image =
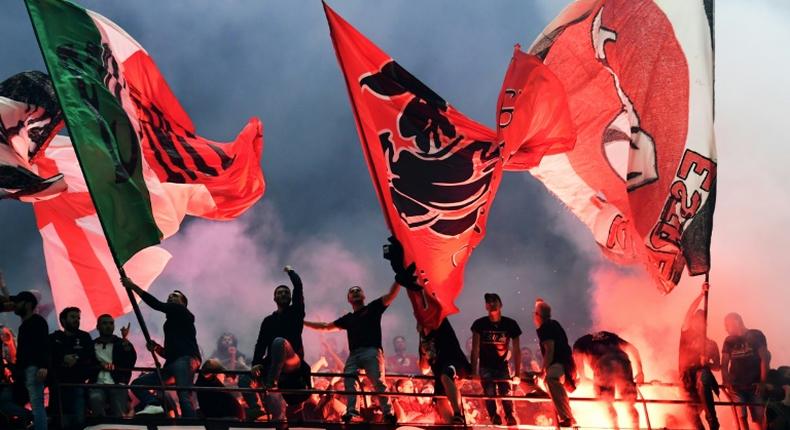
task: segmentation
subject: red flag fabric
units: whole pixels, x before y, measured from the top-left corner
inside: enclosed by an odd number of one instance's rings
[[[252,118],[232,143],[217,143],[196,135],[195,127],[172,92],[151,58],[144,50],[139,49],[124,61],[124,73],[136,111],[143,137],[141,142],[146,160],[162,182],[181,184],[198,184],[206,189],[208,194],[190,203],[190,214],[216,220],[229,220],[237,217],[254,204],[263,195],[265,184],[260,164],[263,143],[262,136],[262,123],[256,118]]]
[[[214,142],[196,135],[195,127],[146,51],[119,26],[97,13],[87,10],[87,14],[101,36],[101,49],[104,53],[105,85],[121,103],[137,134],[143,156],[142,165],[145,184],[148,189],[153,217],[164,238],[177,233],[184,215],[191,215],[216,220],[228,220],[239,216],[262,197],[265,187],[260,161],[263,146],[261,121],[251,118],[233,142],[225,143]],[[59,135],[34,164],[38,174],[49,175],[63,174],[69,190],[50,200],[33,204],[43,241],[49,277],[56,308],[79,306],[88,320],[104,313],[119,317],[131,308],[101,227],[70,140]],[[145,289],[161,272],[171,256],[163,248],[152,246],[139,251],[124,266],[125,272]]]
[[[362,146],[376,191],[391,230],[403,245],[406,260],[416,263],[421,292],[408,291],[417,319],[426,329],[435,329],[447,315],[457,312],[454,301],[461,289],[466,261],[485,233],[486,218],[501,177],[502,168],[500,147],[492,130],[466,117],[407,71],[324,4],[337,57],[345,78]]]
[[[505,170],[524,170],[537,166],[544,155],[563,153],[573,148],[576,140],[575,126],[571,118],[565,89],[559,79],[535,56],[524,53],[517,44],[513,56],[506,74],[497,104],[498,119],[497,123],[498,141],[504,142]]]
[[[712,12],[706,0],[589,0],[574,3],[559,15],[531,47],[530,52],[539,56],[562,82],[567,91],[571,112],[578,134],[577,146],[566,154],[546,157],[532,172],[589,227],[605,254],[616,261],[643,263],[664,292],[672,291],[687,265],[692,275],[708,272],[710,238],[715,197],[716,153],[713,133]]]

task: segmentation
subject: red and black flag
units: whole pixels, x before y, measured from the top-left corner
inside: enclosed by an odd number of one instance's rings
[[[716,152],[713,129],[713,47],[712,0],[587,0],[573,3],[554,20],[532,46],[530,52],[540,57],[562,82],[567,91],[571,112],[578,134],[577,146],[568,153],[544,158],[540,165],[530,170],[588,226],[605,255],[618,261],[643,263],[663,291],[670,292],[678,282],[686,266],[691,275],[707,273],[710,265],[709,253],[716,184]]]
[[[537,61],[518,69],[518,73],[509,74],[506,84],[513,82],[517,97],[510,97],[499,104],[498,117],[504,122],[503,109],[513,116],[511,121],[500,128],[504,142],[491,129],[465,116],[410,73],[324,4],[337,57],[346,81],[362,147],[375,188],[390,229],[403,245],[406,262],[416,262],[418,282],[422,291],[408,291],[417,319],[426,329],[436,329],[447,315],[457,312],[454,301],[462,288],[465,265],[473,250],[485,235],[487,217],[507,162],[511,160],[516,168],[533,165],[541,158],[534,153],[555,152],[569,144],[566,132],[534,128],[546,126],[545,121],[533,119],[537,112],[557,102],[545,102],[529,92],[541,93],[548,81],[555,88],[562,88],[544,65]],[[548,119],[563,116],[546,113]],[[522,145],[532,145],[534,150],[527,149]],[[555,141],[548,141],[549,137],[558,137]]]

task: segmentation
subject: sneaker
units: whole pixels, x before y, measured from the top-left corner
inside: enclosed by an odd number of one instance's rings
[[[493,426],[494,425],[498,425],[496,426],[502,425],[502,421],[501,416],[497,415],[494,415],[491,420]]]
[[[386,424],[393,425],[397,425],[397,419],[395,415],[391,414],[385,414],[383,418],[383,422]]]
[[[512,415],[508,415],[507,417],[506,415],[505,421],[507,426],[517,426],[518,424],[516,418]]]
[[[451,422],[454,425],[465,425],[465,421],[463,416],[459,414],[454,414],[456,415],[453,415]]]
[[[162,406],[156,405],[151,404],[146,406],[141,410],[134,415],[157,415],[164,414],[164,410]]]

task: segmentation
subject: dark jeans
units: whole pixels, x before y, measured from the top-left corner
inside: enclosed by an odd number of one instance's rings
[[[280,379],[283,374],[290,374],[299,371],[301,364],[301,359],[287,340],[281,337],[276,337],[272,342],[269,348],[269,357],[270,361],[268,369],[265,369],[264,384],[270,387],[274,386]],[[285,401],[282,394],[278,393],[266,393],[263,400],[267,410],[271,416],[272,421],[281,421],[286,419],[286,410]]]
[[[81,387],[54,387],[50,386],[50,411],[56,413],[60,412],[59,417],[60,427],[64,429],[83,429],[85,425],[86,397],[86,390]]]
[[[490,397],[505,396],[510,395],[510,383],[503,381],[496,382],[493,380],[502,380],[511,378],[510,377],[508,368],[502,369],[490,369],[480,367],[480,373],[481,383],[485,395]],[[485,404],[490,419],[493,419],[497,414],[497,409],[496,400],[492,399],[486,399]],[[514,409],[512,401],[506,400],[502,400],[502,406],[506,417],[513,416]]]
[[[387,389],[384,379],[385,375],[384,358],[382,350],[374,347],[363,347],[352,350],[345,364],[344,373],[348,376],[344,377],[345,391],[357,391],[357,372],[361,369],[365,369],[365,375],[373,385],[376,392],[385,392]],[[386,415],[392,414],[392,409],[388,397],[384,396],[378,396],[379,405],[383,413]],[[349,395],[347,398],[347,413],[357,413],[356,405],[357,399],[357,395]]]
[[[257,393],[253,392],[243,392],[242,397],[247,405],[248,408],[255,410],[260,410],[259,398]],[[237,384],[239,388],[251,388],[252,378],[249,374],[241,374],[238,378],[238,382]]]
[[[34,366],[29,366],[24,369],[25,386],[29,396],[32,411],[34,426],[34,430],[47,430],[47,416],[44,404],[44,382],[37,382],[36,375],[38,368]]]
[[[109,416],[114,417],[123,417],[127,412],[129,400],[127,389],[93,388],[88,391],[88,396],[89,404],[94,416],[102,417],[107,416],[107,410],[109,410]]]
[[[162,369],[162,377],[168,385],[173,379],[176,386],[192,386],[194,381],[194,376],[197,365],[197,359],[193,357],[183,356],[169,362]],[[159,381],[157,377],[156,373],[148,373],[140,376],[131,383],[131,391],[137,397],[140,402],[139,408],[143,408],[149,405],[161,405],[161,400],[150,393],[150,390],[141,388],[134,388],[138,385],[159,385]],[[193,392],[188,390],[178,390],[178,398],[182,417],[196,417],[193,399]]]
[[[684,388],[689,398],[694,403],[687,406],[687,414],[690,421],[697,430],[704,430],[703,424],[700,418],[700,412],[704,411],[706,420],[710,429],[715,430],[719,429],[719,424],[716,413],[713,395],[714,388],[717,384],[714,376],[709,369],[697,366],[685,370],[682,375],[682,380]]]

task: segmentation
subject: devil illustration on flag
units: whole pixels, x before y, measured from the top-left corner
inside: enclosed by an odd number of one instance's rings
[[[642,262],[664,292],[670,292],[678,282],[685,268],[693,275],[708,273],[710,264],[709,254],[716,185],[716,154],[713,131],[712,8],[709,0],[670,1],[666,0],[586,0],[572,3],[546,29],[529,50],[540,57],[562,82],[567,91],[571,112],[579,136],[576,147],[568,153],[546,157],[531,172],[588,226],[605,254],[617,262]]]
[[[62,114],[49,78],[43,73],[35,71],[18,73],[0,83],[0,199],[11,198],[26,201],[40,200],[54,197],[67,188],[63,176],[57,173],[48,178],[43,178],[33,172],[32,165],[44,151],[51,140],[63,126]]]
[[[514,166],[532,166],[546,153],[555,153],[572,146],[575,138],[561,85],[548,69],[537,60],[525,72],[532,80],[522,77],[510,79],[518,84],[499,106],[509,119],[503,130],[512,122],[511,137],[506,143],[492,130],[466,117],[416,78],[324,4],[337,57],[346,81],[362,147],[379,200],[390,228],[403,245],[406,260],[415,263],[420,291],[408,291],[418,322],[427,329],[435,329],[447,315],[457,312],[454,302],[462,287],[465,264],[473,250],[485,235],[486,221],[506,162],[512,159]],[[544,122],[526,118],[542,108],[530,92],[545,88],[549,98],[551,89],[561,89],[556,104],[565,103],[566,122],[555,131],[542,129]],[[525,143],[533,146],[530,150],[520,147]]]

